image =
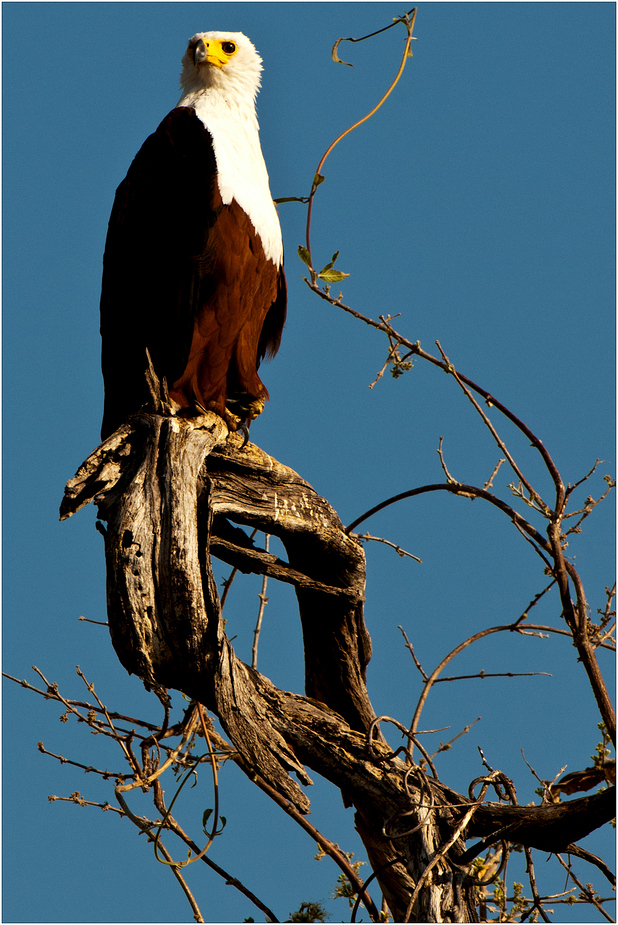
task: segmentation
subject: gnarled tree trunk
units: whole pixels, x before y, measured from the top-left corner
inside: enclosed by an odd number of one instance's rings
[[[361,544],[346,534],[334,510],[301,477],[252,444],[244,445],[214,413],[188,418],[143,413],[131,419],[93,453],[68,484],[60,515],[64,519],[93,499],[105,523],[108,612],[112,642],[122,665],[152,689],[173,688],[204,704],[217,715],[250,776],[262,778],[303,813],[310,808],[303,786],[311,783],[306,766],[333,782],[355,808],[357,828],[395,921],[466,922],[476,921],[474,889],[469,866],[476,851],[465,852],[465,837],[483,837],[483,846],[503,837],[549,851],[561,849],[612,817],[611,792],[554,806],[510,807],[494,803],[477,805],[393,754],[381,737],[364,681],[372,646],[363,619],[365,564]],[[244,571],[266,574],[295,586],[303,632],[306,696],[283,691],[238,658],[226,636],[210,559],[211,553]],[[236,524],[251,526],[280,538],[287,552],[287,562],[255,546]]]

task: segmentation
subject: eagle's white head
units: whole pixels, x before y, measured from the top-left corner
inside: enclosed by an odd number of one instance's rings
[[[182,71],[180,79],[183,95],[196,94],[212,89],[217,89],[248,97],[254,102],[260,85],[260,77],[262,69],[262,60],[251,42],[244,34],[237,32],[222,32],[213,31],[195,34],[189,41],[188,46],[182,61]]]
[[[211,136],[217,165],[217,182],[223,203],[228,204],[234,199],[250,218],[261,239],[266,257],[281,266],[283,251],[279,221],[269,188],[268,176],[261,149],[255,103],[261,80],[262,61],[251,41],[241,32],[213,32],[196,33],[190,40],[182,61],[183,67],[181,77],[182,95],[177,106],[193,108]]]

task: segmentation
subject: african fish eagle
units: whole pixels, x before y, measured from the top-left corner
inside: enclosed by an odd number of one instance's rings
[[[182,98],[143,145],[116,193],[105,246],[101,302],[102,369],[106,391],[102,435],[106,439],[149,398],[145,377],[148,351],[159,379],[166,378],[173,407],[182,414],[208,409],[218,412],[232,428],[259,415],[269,394],[257,374],[261,359],[277,353],[285,320],[287,299],[281,230],[260,145],[255,100],[260,85],[261,59],[252,43],[242,33],[208,32],[193,35],[182,61]]]

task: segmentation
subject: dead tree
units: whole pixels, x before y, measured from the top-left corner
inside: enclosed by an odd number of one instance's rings
[[[614,790],[560,804],[525,807],[483,800],[491,787],[498,794],[512,786],[502,773],[492,771],[474,783],[468,796],[457,793],[438,780],[430,760],[415,764],[410,746],[420,743],[409,733],[409,745],[394,754],[382,736],[364,681],[372,647],[363,616],[365,561],[360,541],[345,531],[335,511],[300,476],[252,444],[244,445],[214,413],[192,419],[147,411],[133,417],[91,454],[67,486],[60,515],[64,519],[94,500],[105,537],[108,615],[112,642],[122,665],[155,692],[177,689],[215,713],[238,754],[238,763],[252,780],[271,787],[282,803],[303,814],[309,810],[307,767],[331,781],[355,809],[355,821],[394,921],[464,922],[477,921],[473,859],[490,844],[507,841],[552,852],[577,849],[573,843],[614,816]],[[261,573],[294,585],[303,632],[306,696],[282,690],[238,658],[225,633],[211,562],[212,554],[245,572]],[[241,526],[255,527],[280,539],[287,553],[287,562],[255,546]],[[362,897],[374,922],[380,918],[366,895]],[[466,851],[465,839],[480,839]]]

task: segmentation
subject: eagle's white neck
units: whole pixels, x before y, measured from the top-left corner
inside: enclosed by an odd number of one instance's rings
[[[218,175],[218,184],[223,203],[228,204],[234,199],[250,218],[261,240],[267,258],[280,267],[283,260],[283,249],[280,224],[270,191],[268,176],[259,140],[259,130],[253,99],[248,95],[230,92],[219,86],[212,86],[206,89],[185,91],[177,105],[192,107],[212,136]]]

